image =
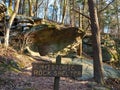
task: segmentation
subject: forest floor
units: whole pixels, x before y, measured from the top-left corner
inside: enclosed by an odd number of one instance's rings
[[[14,71],[8,70],[1,74],[0,75],[0,90],[53,90],[54,84],[54,77],[33,77],[31,74],[31,67],[32,69],[31,63],[37,60],[37,61],[39,60],[42,64],[43,60],[40,60],[42,59],[38,57],[37,59],[29,56],[16,54],[17,53],[13,50],[9,49],[6,51],[2,49],[0,50],[2,50],[0,54],[0,59],[2,59],[4,59],[3,57],[7,58],[9,59],[5,59],[7,61],[5,62],[9,63],[7,60],[15,59],[19,61],[19,60],[23,60],[19,62],[24,62],[24,64],[26,67],[22,70],[18,71]],[[120,80],[116,79],[108,79],[106,80],[106,84],[103,86],[98,84],[93,80],[79,81],[72,78],[68,78],[62,77],[60,79],[59,86],[59,90],[120,90]],[[3,62],[0,60],[0,65]],[[0,67],[0,70],[2,70],[1,68],[3,67]],[[31,59],[33,60],[30,60]]]
[[[31,73],[27,72],[24,72],[20,73],[7,73],[2,76],[1,75],[2,79],[0,79],[4,82],[0,83],[0,90],[53,90],[54,84],[54,78],[52,77],[33,77],[32,78]],[[92,86],[90,83],[90,81],[79,81],[68,78],[61,77],[60,79],[59,86],[59,90],[92,90],[93,87]]]

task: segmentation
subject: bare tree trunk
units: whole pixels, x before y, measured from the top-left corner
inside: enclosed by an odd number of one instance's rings
[[[41,5],[42,5],[44,0],[41,0],[40,4],[38,1],[40,0],[36,0],[36,6],[34,11],[34,15],[32,15],[37,17],[38,13],[38,10]]]
[[[52,20],[57,21],[57,9],[56,0],[54,0],[54,7],[52,15]]]
[[[23,0],[22,12],[23,15],[25,15],[25,4],[26,0]]]
[[[21,14],[22,12],[22,8],[23,0],[20,0],[19,11],[18,9],[18,14]]]
[[[28,0],[29,6],[29,16],[33,16],[32,4],[31,0]]]
[[[61,23],[62,21],[62,17],[61,16],[63,12],[62,11],[63,5],[62,7],[63,0],[59,0],[60,4],[60,12],[59,19]]]
[[[81,16],[81,25],[82,23],[81,28],[84,30],[86,26],[85,22],[86,23],[85,19],[86,20],[87,19],[83,16]],[[84,0],[83,3],[82,13],[86,13],[86,4],[87,0]]]
[[[75,25],[75,11],[74,13],[75,5],[75,0],[71,0],[69,1],[70,3],[70,23],[73,28]]]
[[[78,12],[79,16],[79,28],[83,27],[82,26],[81,22],[82,14],[81,16]],[[79,12],[81,12],[81,8],[79,6]]]
[[[8,47],[9,45],[9,39],[10,29],[12,25],[14,19],[18,11],[19,5],[20,0],[17,0],[16,2],[15,9],[12,15],[11,16],[9,21],[8,22],[6,29],[5,40],[5,44],[4,42],[5,47]]]
[[[9,7],[12,8],[12,0],[9,0]]]
[[[38,10],[38,0],[36,0],[36,8],[35,8],[35,12],[34,13],[35,13],[35,15],[37,17],[37,10]],[[36,13],[35,13],[36,12]]]
[[[103,17],[103,13],[101,12],[97,12],[97,14],[99,18],[98,19],[101,32],[104,33],[104,23],[103,20],[104,22]],[[102,10],[102,8],[105,6],[103,4],[104,0],[96,0],[97,7],[97,11]]]
[[[49,1],[50,0],[46,0],[48,1],[45,3],[45,7],[44,11],[45,9],[44,13],[45,11],[44,15],[44,19],[47,19],[47,12]]]
[[[98,21],[97,13],[94,6],[94,1],[92,0],[88,0],[89,11],[90,13],[91,29],[92,33],[92,38],[93,52],[94,67],[94,77],[95,81],[101,84],[104,84],[103,73],[102,68],[103,70],[102,63],[102,55],[101,48],[100,33]]]
[[[119,15],[118,4],[117,0],[115,2],[116,6],[115,4],[116,11],[117,23],[117,31],[118,31],[117,35],[118,33],[117,38],[119,38],[120,40],[120,28],[119,23],[120,25],[119,20]]]
[[[67,0],[64,0],[63,10],[62,17],[62,23],[64,23],[65,13],[66,15],[66,9],[67,5],[65,4],[67,4]]]
[[[8,12],[9,16],[11,16],[13,12],[12,5],[13,5],[12,0],[9,0]]]

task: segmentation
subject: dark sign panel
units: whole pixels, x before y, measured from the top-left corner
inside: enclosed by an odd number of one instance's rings
[[[35,76],[43,76],[47,77],[45,76],[52,77],[71,77],[82,76],[82,65],[70,65],[66,64],[68,65],[62,64],[49,64],[51,63],[48,64],[34,63],[32,65],[32,75]]]

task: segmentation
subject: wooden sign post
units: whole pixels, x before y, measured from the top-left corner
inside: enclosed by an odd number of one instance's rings
[[[78,77],[82,76],[82,65],[75,65],[65,64],[61,64],[61,56],[58,55],[56,59],[56,64],[50,63],[32,63],[32,76],[34,76],[41,77],[39,76],[44,77],[55,77],[54,82],[54,90],[59,90],[59,83],[60,77]]]
[[[54,90],[59,90],[59,85],[60,77],[55,77],[54,80]],[[61,64],[61,56],[59,54],[56,58],[56,64]]]

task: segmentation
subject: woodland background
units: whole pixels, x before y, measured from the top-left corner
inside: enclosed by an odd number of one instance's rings
[[[99,83],[104,86],[105,82],[103,74],[103,70],[104,62],[112,66],[119,71],[120,63],[120,26],[119,28],[120,22],[120,0],[1,0],[0,7],[0,32],[1,50],[0,61],[3,66],[6,65],[5,67],[11,65],[17,64],[19,67],[19,60],[13,60],[23,53],[23,55],[32,53],[35,55],[39,53],[39,59],[45,56],[54,58],[59,54],[64,57],[75,58],[79,58],[80,60],[84,59],[88,59],[93,60],[94,78],[95,82]],[[12,56],[10,52],[14,52]],[[26,62],[25,66],[29,66]],[[21,59],[20,62],[24,62]],[[38,58],[34,58],[35,60]],[[119,79],[116,80],[119,81]],[[11,67],[6,67],[9,68]]]

